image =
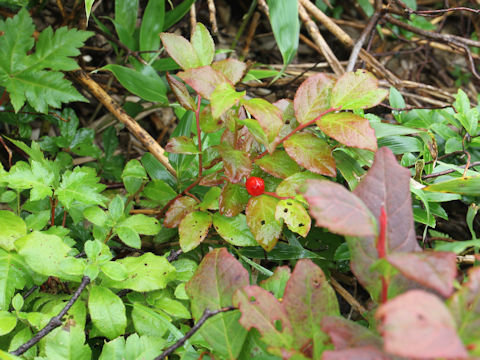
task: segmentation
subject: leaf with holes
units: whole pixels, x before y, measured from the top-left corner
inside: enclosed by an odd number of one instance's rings
[[[177,74],[180,78],[193,88],[199,95],[206,99],[210,100],[211,95],[217,86],[220,84],[228,81],[223,74],[213,69],[209,66],[204,66],[199,68],[191,69],[186,70]]]
[[[331,98],[331,107],[340,107],[344,110],[364,109],[372,107],[377,105],[388,96],[388,90],[378,88],[378,81],[374,75],[364,70],[358,70],[355,72],[347,72],[338,79],[332,91]]]
[[[198,147],[194,144],[193,139],[186,136],[181,136],[177,137],[173,137],[169,139],[167,144],[164,150],[170,153],[181,154],[199,154]]]
[[[196,105],[194,99],[190,95],[185,85],[167,72],[166,74],[166,78],[171,89],[181,106],[182,106],[187,110],[196,111]]]
[[[311,224],[311,219],[309,215],[302,204],[297,201],[289,199],[280,200],[276,206],[275,217],[278,220],[282,219],[290,230],[304,237],[306,237],[310,230]]]
[[[335,161],[332,155],[331,150],[328,144],[313,134],[304,132],[295,134],[283,142],[286,151],[290,157],[298,163],[298,164],[315,173],[328,176],[335,177],[336,175]]]
[[[304,124],[314,120],[315,119],[330,107],[330,96],[334,83],[334,78],[326,74],[321,73],[310,77],[302,83],[295,94],[294,103],[295,115],[298,122]]]
[[[177,227],[185,216],[189,213],[194,210],[195,205],[197,204],[196,200],[191,197],[187,196],[183,196],[175,200],[170,206],[168,210],[165,215],[164,226],[167,228],[173,228]]]
[[[268,154],[259,159],[255,160],[255,164],[259,166],[263,170],[268,173],[276,177],[284,179],[300,171],[301,169],[296,162],[292,160],[285,151],[281,150],[275,150],[272,154]]]
[[[258,244],[268,251],[272,250],[276,244],[281,233],[283,223],[275,218],[275,210],[278,203],[278,200],[270,196],[264,195],[254,197],[250,198],[246,210],[247,223]]]
[[[212,218],[210,214],[205,212],[197,211],[193,211],[183,218],[179,226],[179,240],[180,246],[183,252],[187,252],[197,247],[204,239],[208,233],[209,229],[212,224]]]
[[[316,221],[316,225],[326,228],[335,233],[348,236],[375,236],[377,233],[377,227],[375,219],[363,201],[341,185],[327,180],[307,180],[306,187],[303,193],[310,206],[309,212]]]
[[[213,225],[218,234],[226,241],[231,244],[237,246],[256,246],[257,244],[247,224],[246,220],[246,216],[243,214],[239,214],[233,217],[229,217],[222,215],[219,213],[213,213]]]
[[[224,248],[219,248],[213,250],[204,257],[194,275],[186,285],[185,289],[191,301],[191,308],[194,319],[198,320],[206,309],[216,310],[233,305],[232,297],[236,290],[248,285],[249,281],[249,274],[237,260]],[[216,315],[202,326],[200,330],[206,340],[222,358],[236,359],[242,347],[247,332],[238,324],[239,312],[234,311]]]
[[[246,71],[247,67],[246,63],[240,61],[232,58],[214,62],[213,62],[211,66],[213,69],[221,73],[233,84],[238,83],[243,77]]]
[[[444,297],[449,297],[454,292],[454,282],[457,275],[457,262],[455,253],[443,252],[427,252],[405,253],[398,252],[387,255],[387,261],[396,268],[406,277],[426,287],[434,290]]]
[[[352,113],[346,112],[340,112],[342,113],[331,114],[327,114],[316,121],[317,125],[324,133],[345,145],[358,148],[376,151],[377,147],[377,142],[374,130],[372,129],[368,120]]]
[[[470,357],[457,334],[455,321],[445,305],[437,296],[421,290],[411,290],[380,306],[375,315],[380,322],[380,329],[385,343],[384,347],[386,351],[394,355],[410,358],[445,358],[466,359]]]
[[[246,92],[247,91],[237,92],[231,83],[225,82],[218,85],[212,93],[210,99],[211,103],[212,115],[214,119],[217,119],[233,106],[238,104],[239,100],[245,96]]]
[[[241,181],[243,177],[248,177],[252,169],[252,164],[250,160],[249,155],[245,152],[234,149],[230,145],[226,143],[222,143],[221,145],[218,145],[218,149],[223,161],[224,165],[225,174],[229,181],[233,183],[237,183]]]
[[[219,206],[220,214],[224,215],[228,217],[232,217],[237,215],[242,212],[245,208],[249,199],[248,193],[244,186],[236,184],[228,183],[223,187],[220,197],[219,202]]]
[[[281,111],[276,107],[267,101],[259,98],[252,99],[243,101],[242,100],[242,104],[246,109],[259,123],[266,135],[269,143],[273,142],[278,134],[283,125],[283,120]]]
[[[292,327],[297,349],[302,350],[302,352],[310,358],[319,359],[322,353],[325,349],[325,344],[328,338],[321,328],[321,322],[324,316],[340,315],[339,307],[336,295],[330,286],[322,270],[309,259],[301,259],[297,263],[287,283],[282,303],[287,312]]]

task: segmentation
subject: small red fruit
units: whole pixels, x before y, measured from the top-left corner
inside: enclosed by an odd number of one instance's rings
[[[252,196],[256,196],[260,195],[264,193],[265,186],[264,181],[262,178],[256,177],[249,177],[246,181],[246,188],[248,193]]]

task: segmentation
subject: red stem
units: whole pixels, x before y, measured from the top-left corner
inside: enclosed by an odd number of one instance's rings
[[[339,107],[337,108],[330,108],[325,111],[315,118],[307,123],[301,124],[298,126],[288,134],[281,139],[278,143],[279,144],[283,143],[286,140],[294,134],[313,124],[318,120],[327,114],[342,109]],[[266,149],[265,151],[256,157],[256,159],[259,159],[266,155],[268,152]]]
[[[200,114],[201,96],[197,94],[197,108],[195,112],[196,124],[197,129],[198,147],[199,153],[199,172],[198,176],[201,177],[202,175],[203,170],[202,151],[201,131],[199,122]]]
[[[66,223],[67,216],[67,212],[65,208],[64,209],[64,210],[62,222],[62,227],[65,227]]]
[[[379,233],[376,246],[379,259],[386,259],[386,243],[387,221],[387,215],[383,206],[382,205],[380,210],[379,225]],[[387,278],[382,275],[381,280],[382,284],[381,297],[381,303],[384,303],[388,301],[388,292],[389,282]]]
[[[55,212],[56,208],[57,200],[54,200],[53,195],[51,198],[50,196],[51,213],[51,226],[54,226],[55,216]]]

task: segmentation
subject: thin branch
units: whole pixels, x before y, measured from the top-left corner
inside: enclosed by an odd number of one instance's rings
[[[200,113],[201,101],[202,99],[200,95],[197,95],[197,108],[195,111],[196,126],[197,132],[198,145],[199,155],[198,154],[199,166],[198,177],[202,176],[203,169],[202,152],[202,141],[201,137],[200,118]]]
[[[20,356],[32,347],[38,343],[41,339],[47,335],[56,328],[62,325],[62,319],[80,296],[82,292],[85,288],[90,282],[90,278],[88,276],[84,276],[79,286],[73,295],[62,310],[60,311],[58,315],[50,319],[47,325],[38,332],[35,336],[12,352],[10,353],[16,356]]]
[[[449,174],[458,171],[455,169],[451,169],[447,170],[436,173],[424,175],[422,177],[423,180],[437,177]],[[477,162],[473,162],[470,164],[468,164],[470,168],[471,167],[480,166],[480,161],[475,161]],[[460,168],[464,168],[467,167],[467,163],[466,165],[459,166]]]
[[[163,360],[177,349],[184,345],[185,342],[196,333],[205,322],[211,317],[219,313],[231,311],[236,309],[234,306],[227,307],[212,311],[208,309],[206,309],[201,317],[195,325],[191,329],[191,330],[186,333],[184,337],[180,339],[174,344],[168,348],[160,355],[153,360]]]

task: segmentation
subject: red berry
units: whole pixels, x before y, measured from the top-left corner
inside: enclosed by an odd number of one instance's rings
[[[246,188],[248,193],[253,196],[257,196],[263,194],[265,186],[264,181],[262,178],[256,177],[249,177],[246,181]]]

